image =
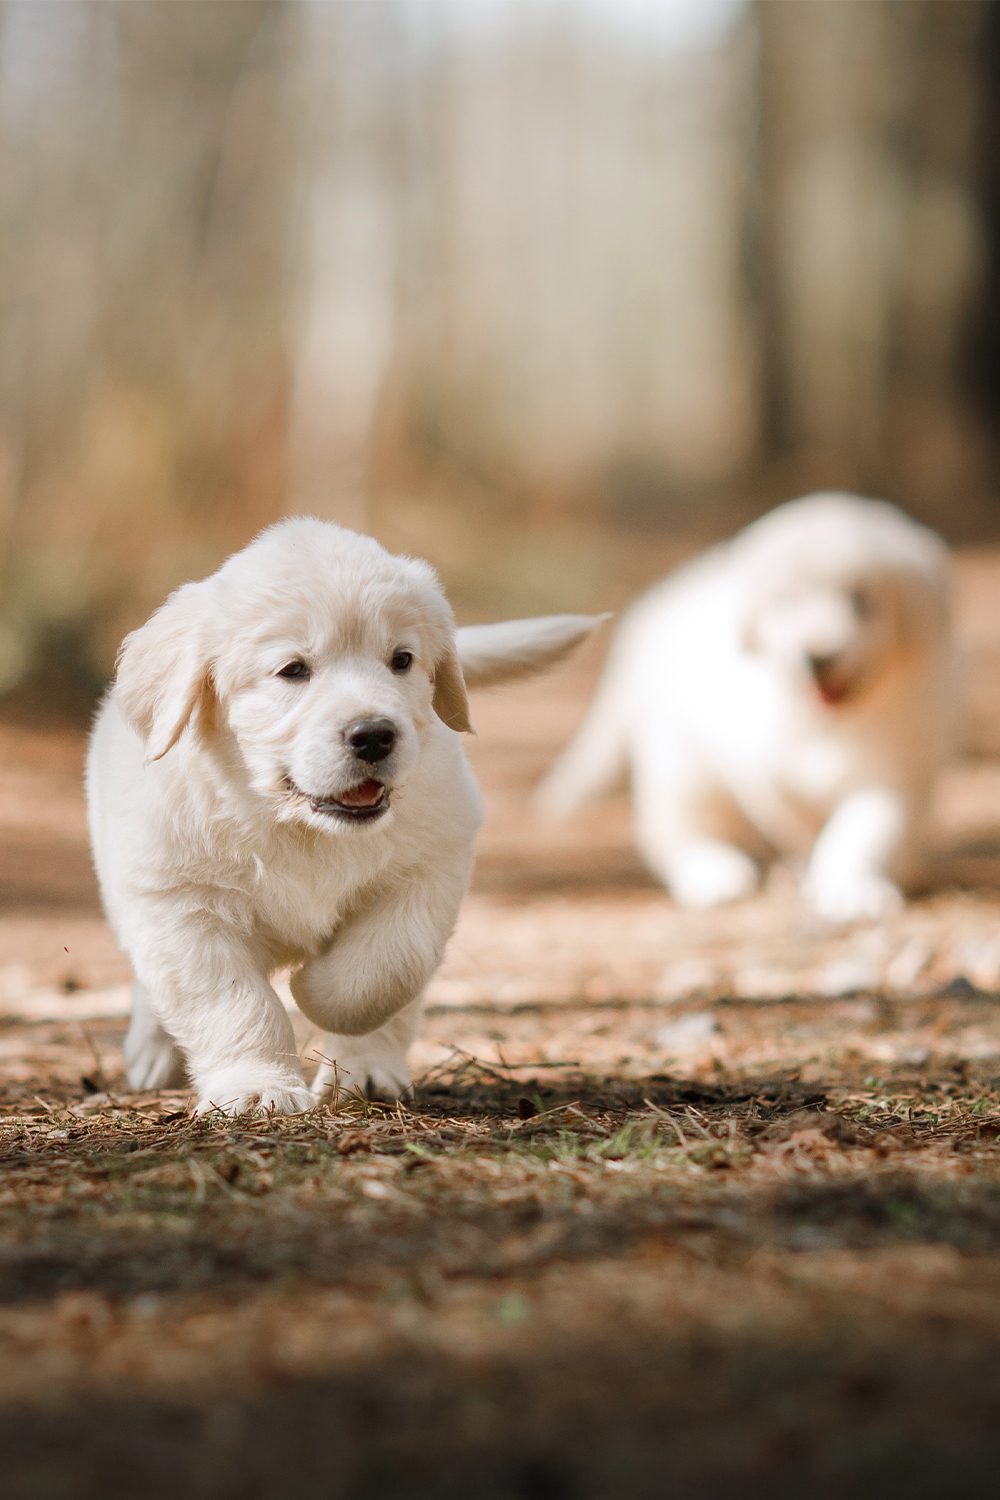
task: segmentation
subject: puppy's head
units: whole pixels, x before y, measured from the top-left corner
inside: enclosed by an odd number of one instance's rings
[[[164,757],[186,731],[218,746],[222,765],[234,760],[250,791],[271,804],[276,818],[330,830],[382,824],[391,816],[392,795],[413,775],[435,716],[460,733],[470,728],[465,687],[456,653],[453,616],[432,570],[423,562],[392,556],[373,540],[328,523],[302,517],[271,527],[208,579],[178,589],[147,624],[126,639],[119,658],[116,695],[124,716],[142,737],[149,762]]]
[[[948,592],[947,552],[941,540],[889,504],[841,495],[816,495],[779,508],[751,527],[733,545],[744,594],[743,643],[747,650],[770,659],[801,693],[830,708],[856,701],[891,672],[919,659],[943,639],[947,626]]]

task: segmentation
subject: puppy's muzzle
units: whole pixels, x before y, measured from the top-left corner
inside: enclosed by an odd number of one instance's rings
[[[370,765],[378,764],[386,759],[395,747],[397,736],[396,726],[386,718],[356,721],[343,731],[344,740],[356,758]]]
[[[842,659],[840,653],[806,653],[806,664],[820,696],[825,703],[834,704],[846,697],[852,685],[844,673]]]

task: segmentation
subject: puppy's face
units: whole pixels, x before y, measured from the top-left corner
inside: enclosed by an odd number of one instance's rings
[[[747,529],[732,545],[733,584],[741,603],[744,648],[770,659],[801,694],[828,707],[852,703],[893,672],[910,667],[947,639],[949,586],[947,552],[939,538],[886,503],[833,493],[814,495],[777,508]]]
[[[230,753],[235,749],[252,792],[269,804],[275,819],[332,831],[384,825],[417,766],[435,714],[459,731],[469,727],[464,685],[455,655],[452,614],[428,566],[390,555],[371,540],[321,522],[294,521],[268,531],[209,579],[181,590],[123,648],[116,691],[124,711],[146,739],[148,759],[158,759],[168,751],[197,709],[197,733],[224,737]]]
[[[756,601],[749,620],[746,637],[748,646],[773,661],[798,689],[831,707],[854,699],[886,671],[900,646],[901,620],[896,594],[882,579],[868,577],[850,583],[801,577],[774,581]]]
[[[373,606],[362,592],[334,609],[298,608],[237,630],[213,668],[213,681],[256,793],[275,802],[278,817],[328,826],[356,826],[384,820],[416,766],[432,715],[433,681],[440,644],[425,618],[419,591],[400,580]]]

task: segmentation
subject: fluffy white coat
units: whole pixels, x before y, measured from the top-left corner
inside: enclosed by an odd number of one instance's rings
[[[116,681],[96,718],[88,755],[87,796],[94,857],[108,918],[134,969],[134,1009],[125,1047],[129,1081],[136,1090],[194,1081],[198,1109],[304,1111],[334,1082],[399,1096],[410,1084],[406,1056],[418,1017],[421,992],[438,965],[469,879],[482,804],[461,743],[470,726],[465,684],[501,680],[556,659],[591,630],[593,620],[570,616],[469,629],[467,673],[462,671],[463,639],[431,568],[423,562],[392,556],[371,538],[304,517],[270,528],[207,580],[182,586],[122,647]],[[275,969],[293,966],[292,993],[306,1015],[329,1035],[312,1092],[303,1078],[289,1016],[269,981]],[[367,752],[372,723],[383,748]],[[359,723],[361,751],[350,737]]]
[[[683,905],[705,907],[747,896],[757,887],[762,861],[778,853],[803,868],[805,894],[813,910],[832,924],[881,917],[900,905],[900,886],[914,873],[922,853],[933,785],[952,741],[955,658],[949,627],[948,556],[941,540],[888,503],[839,494],[820,494],[783,505],[647,592],[622,619],[604,676],[581,731],[540,790],[543,805],[562,815],[627,772],[632,783],[636,841],[652,871]]]

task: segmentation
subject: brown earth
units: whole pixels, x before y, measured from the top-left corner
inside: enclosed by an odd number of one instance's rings
[[[1000,798],[1000,556],[962,559],[960,627],[970,657],[967,749],[942,788],[940,850],[932,883],[893,923],[832,937],[811,929],[780,872],[757,901],[717,915],[684,916],[651,884],[629,848],[627,808],[611,803],[554,832],[535,823],[525,794],[581,711],[597,659],[478,702],[474,756],[491,807],[474,889],[428,1002],[414,1106],[390,1110],[344,1097],[334,1109],[289,1121],[190,1122],[184,1095],[129,1096],[119,1070],[128,973],[99,917],[80,796],[81,733],[0,727],[0,1444],[5,1498],[350,1495],[511,1497],[868,1494],[942,1497],[993,1486],[1000,1449]],[[321,1043],[302,1028],[306,1059]]]

